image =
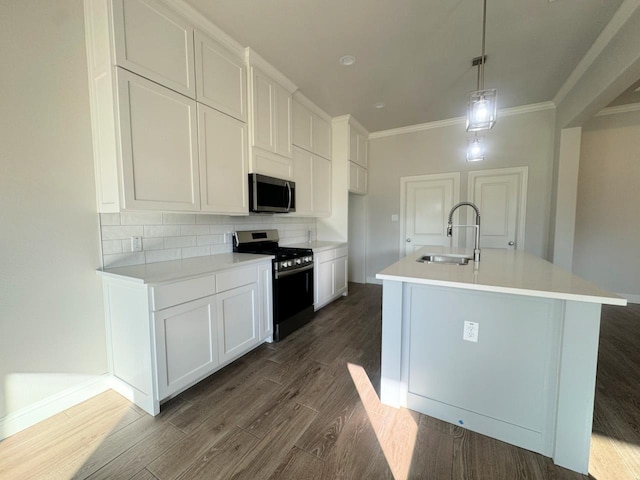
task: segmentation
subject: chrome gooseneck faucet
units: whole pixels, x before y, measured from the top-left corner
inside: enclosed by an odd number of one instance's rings
[[[470,227],[476,229],[475,233],[474,256],[474,262],[480,262],[480,212],[478,207],[474,203],[470,202],[461,202],[452,207],[449,213],[448,219],[447,232],[447,236],[450,237],[452,236],[452,230],[454,227],[459,228]],[[462,206],[468,206],[474,209],[476,214],[475,225],[452,225],[452,218],[455,211]]]

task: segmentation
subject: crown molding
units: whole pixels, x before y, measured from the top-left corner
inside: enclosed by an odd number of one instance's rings
[[[431,122],[375,132],[369,133],[369,139],[386,137],[417,132],[427,130],[465,124],[466,117],[457,117]],[[498,118],[547,110],[556,108],[554,102],[543,102],[539,103],[498,110]]]
[[[623,28],[627,21],[640,6],[640,0],[625,0],[597,38],[584,56],[559,90],[553,99],[554,105],[559,105],[597,59],[618,33]]]
[[[188,20],[196,27],[241,58],[245,55],[243,46],[216,25],[207,19],[198,11],[188,4],[183,0],[163,0],[165,4],[169,5],[176,10]]]
[[[351,115],[349,117],[349,124],[353,126],[364,133],[368,136],[369,135],[369,131],[365,128]]]
[[[618,114],[621,114],[633,112],[640,111],[640,103],[632,103],[634,104],[621,105],[619,106],[607,107],[603,109],[595,115],[597,117]]]
[[[292,94],[299,88],[292,82],[281,72],[268,62],[253,49],[246,47],[245,50],[245,58],[248,65],[252,67],[257,67]]]
[[[370,134],[351,114],[341,115],[342,116],[333,117],[332,122],[334,124],[340,125],[341,124],[346,124],[350,125],[359,130],[360,130],[366,134],[368,138],[370,138]]]
[[[333,118],[314,103],[299,90],[297,90],[293,95],[294,99],[320,117],[331,124]]]

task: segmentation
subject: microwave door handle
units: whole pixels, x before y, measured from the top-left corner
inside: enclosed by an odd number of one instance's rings
[[[287,187],[288,195],[288,203],[287,207],[286,212],[289,212],[290,210],[292,199],[292,194],[289,182],[285,182],[285,186]]]

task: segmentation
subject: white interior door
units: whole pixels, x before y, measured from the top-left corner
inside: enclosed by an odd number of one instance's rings
[[[458,171],[453,173],[428,175],[401,178],[401,232],[400,249],[401,255],[405,256],[424,246],[449,246],[450,240],[446,235],[446,227],[449,210],[459,201],[459,189],[460,175]],[[454,245],[457,245],[457,237],[454,237]]]
[[[516,168],[497,169],[469,172],[469,198],[479,207],[481,215],[481,231],[480,244],[481,248],[491,248],[524,249],[524,233],[526,209],[528,167],[514,167]]]

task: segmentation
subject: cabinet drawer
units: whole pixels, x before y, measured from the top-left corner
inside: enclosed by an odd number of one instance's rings
[[[338,258],[343,257],[348,255],[348,246],[342,246],[335,249],[335,258]]]
[[[332,260],[335,258],[335,249],[332,249],[324,251],[314,254],[314,263],[319,264],[327,261]]]
[[[241,286],[257,282],[257,269],[254,265],[250,267],[238,268],[219,273],[216,276],[216,291],[217,293],[232,289]]]
[[[152,309],[155,311],[196,299],[211,295],[216,292],[216,279],[213,274],[208,276],[195,278],[183,281],[158,286],[152,288]]]

